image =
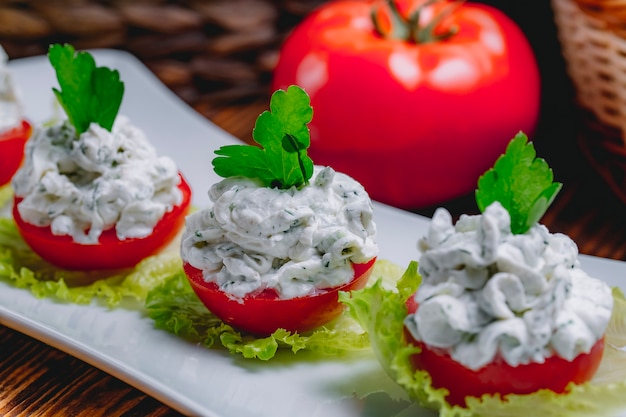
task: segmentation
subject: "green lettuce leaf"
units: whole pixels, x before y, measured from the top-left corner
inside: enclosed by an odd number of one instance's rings
[[[207,310],[195,294],[182,271],[171,276],[148,293],[145,306],[156,327],[167,331],[209,348],[222,346],[232,353],[242,355],[244,358],[266,360],[272,359],[279,350],[290,350],[294,353],[304,350],[326,355],[340,354],[345,352],[369,348],[369,337],[350,315],[345,314],[325,326],[305,334],[291,333],[281,328],[268,337],[261,338],[241,333],[223,322]],[[391,262],[380,260],[375,265],[370,282],[386,282],[393,287],[402,270]]]
[[[10,184],[5,184],[7,185],[0,186],[0,209],[9,204],[13,196],[12,188],[11,188]]]
[[[148,292],[168,277],[182,270],[182,262],[176,250],[163,251],[159,254],[145,259],[133,268],[114,271],[69,271],[60,269],[49,264],[34,253],[22,239],[13,220],[9,218],[0,217],[0,279],[19,288],[27,289],[38,298],[51,297],[61,301],[87,305],[96,299],[110,307],[118,306],[125,298],[129,297],[141,303],[145,300]]]
[[[376,338],[370,337],[372,348],[387,372],[391,375],[394,375],[389,366],[395,354],[401,347],[402,341],[398,335],[402,333],[403,321],[407,313],[405,302],[411,294],[415,292],[420,281],[416,262],[411,262],[406,271],[397,282],[398,291],[395,291],[390,281],[373,281],[377,278],[373,276],[369,279],[375,283],[363,289],[349,293],[341,292],[338,299],[349,306],[348,313],[352,318],[362,325],[368,334],[376,334]]]
[[[606,348],[600,367],[592,381],[579,385],[570,385],[568,393],[558,394],[548,390],[543,390],[527,395],[508,395],[504,400],[498,396],[486,395],[480,398],[468,398],[466,408],[450,405],[444,400],[448,390],[433,388],[429,374],[424,371],[413,371],[409,359],[412,354],[418,353],[420,349],[403,344],[403,322],[406,312],[405,302],[410,295],[409,289],[418,287],[420,279],[413,262],[399,283],[397,290],[378,283],[362,290],[352,292],[351,296],[343,296],[342,301],[348,305],[349,312],[369,333],[371,344],[385,370],[399,385],[403,387],[411,398],[423,407],[437,409],[441,417],[524,417],[529,415],[563,417],[611,416],[626,410],[626,362],[626,312],[626,300],[619,289],[613,289],[614,309],[606,334]]]

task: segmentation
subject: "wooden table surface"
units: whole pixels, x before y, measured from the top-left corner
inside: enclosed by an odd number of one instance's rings
[[[534,139],[539,155],[547,159],[554,169],[556,179],[565,185],[542,222],[553,232],[565,232],[578,244],[581,253],[626,261],[626,206],[580,152],[579,140],[592,136],[581,118],[562,67],[544,67],[543,75],[550,93],[544,97],[541,121]],[[6,327],[0,326],[0,416],[167,416],[171,417],[181,415],[166,405],[119,380],[77,359],[47,345]],[[197,106],[197,110],[215,123],[242,140],[248,141],[256,116],[267,107],[267,100],[226,105]],[[472,195],[442,204],[455,215],[464,212],[475,212]],[[431,216],[434,207],[415,210],[420,214]]]

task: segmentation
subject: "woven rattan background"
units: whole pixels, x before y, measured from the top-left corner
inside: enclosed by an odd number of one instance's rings
[[[129,51],[147,65],[163,82],[188,103],[204,114],[210,113],[212,104],[266,98],[269,77],[276,61],[279,46],[287,33],[307,13],[323,2],[319,0],[187,0],[177,1],[155,0],[0,0],[0,41],[11,59],[46,53],[50,42],[71,42],[77,49],[100,48],[116,48]]]

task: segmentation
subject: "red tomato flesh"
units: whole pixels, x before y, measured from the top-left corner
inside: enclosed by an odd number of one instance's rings
[[[184,262],[184,269],[192,288],[206,307],[210,311],[226,323],[238,329],[255,335],[266,336],[281,328],[289,331],[302,333],[324,325],[341,314],[345,306],[338,302],[338,291],[349,291],[363,288],[366,284],[372,271],[376,258],[364,264],[353,264],[354,274],[353,280],[342,286],[318,290],[315,294],[291,299],[279,299],[277,293],[272,289],[267,289],[258,294],[247,296],[240,300],[221,290],[214,282],[205,282],[202,271]]]
[[[20,125],[7,131],[0,133],[0,186],[8,183],[16,172],[23,161],[24,153],[24,147],[32,131],[32,126],[28,121],[23,120]]]
[[[432,379],[432,385],[436,388],[448,388],[449,394],[446,398],[449,404],[465,406],[465,397],[480,397],[485,394],[499,394],[503,396],[509,394],[529,394],[542,389],[548,389],[558,393],[563,393],[571,381],[575,384],[581,384],[590,380],[596,372],[602,359],[605,344],[603,338],[597,341],[589,353],[579,355],[570,362],[556,355],[546,359],[544,363],[532,363],[520,365],[514,367],[505,362],[502,358],[498,358],[477,371],[471,370],[453,359],[448,353],[441,349],[431,347],[413,338],[409,331],[405,328],[404,332],[407,342],[421,348],[421,353],[411,356],[411,362],[414,368],[427,371]],[[415,312],[415,308],[409,307],[409,311]]]
[[[178,186],[182,193],[182,202],[164,215],[162,219],[157,223],[151,235],[143,238],[131,238],[123,240],[118,240],[114,228],[106,230],[101,234],[98,244],[90,245],[76,243],[71,236],[57,236],[52,234],[50,227],[40,227],[27,223],[20,217],[17,207],[21,199],[16,197],[14,201],[13,215],[19,231],[22,237],[35,253],[50,263],[58,267],[73,270],[108,270],[132,267],[145,258],[156,253],[170,243],[184,226],[185,217],[189,210],[191,199],[191,188],[180,173],[180,182]]]

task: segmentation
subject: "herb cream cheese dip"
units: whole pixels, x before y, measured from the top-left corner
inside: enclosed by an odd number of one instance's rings
[[[155,226],[165,213],[181,203],[182,195],[177,186],[180,181],[176,165],[170,157],[159,156],[142,131],[130,123],[129,119],[123,116],[117,116],[111,132],[92,122],[87,131],[77,136],[75,129],[66,119],[51,126],[37,128],[26,146],[24,165],[16,174],[12,182],[16,197],[23,198],[17,208],[22,219],[28,223],[41,227],[50,226],[54,235],[70,235],[79,244],[97,244],[101,232],[114,227],[118,239],[142,238],[151,234]]]
[[[462,215],[454,226],[449,211],[440,208],[435,212],[427,235],[417,243],[422,253],[419,264],[419,271],[423,280],[415,296],[419,307],[416,313],[408,315],[404,322],[413,337],[432,347],[444,349],[458,362],[473,370],[478,370],[499,356],[511,366],[534,362],[543,363],[545,359],[555,354],[570,361],[581,353],[588,353],[605,332],[611,315],[613,300],[610,288],[602,281],[589,277],[580,267],[577,247],[570,238],[562,234],[550,234],[545,226],[536,224],[523,234],[511,234],[509,213],[496,201],[488,206],[482,215]]]
[[[196,212],[188,216],[181,246],[182,260],[203,271],[204,281],[216,283],[221,290],[239,299],[271,287],[282,300],[313,294],[318,289],[334,287],[350,282],[354,276],[352,263],[366,263],[377,255],[376,234],[371,200],[362,186],[353,179],[328,167],[316,166],[309,184],[301,188],[278,189],[261,186],[255,180],[242,177],[229,177],[212,186],[208,194],[213,204],[211,208]]]

